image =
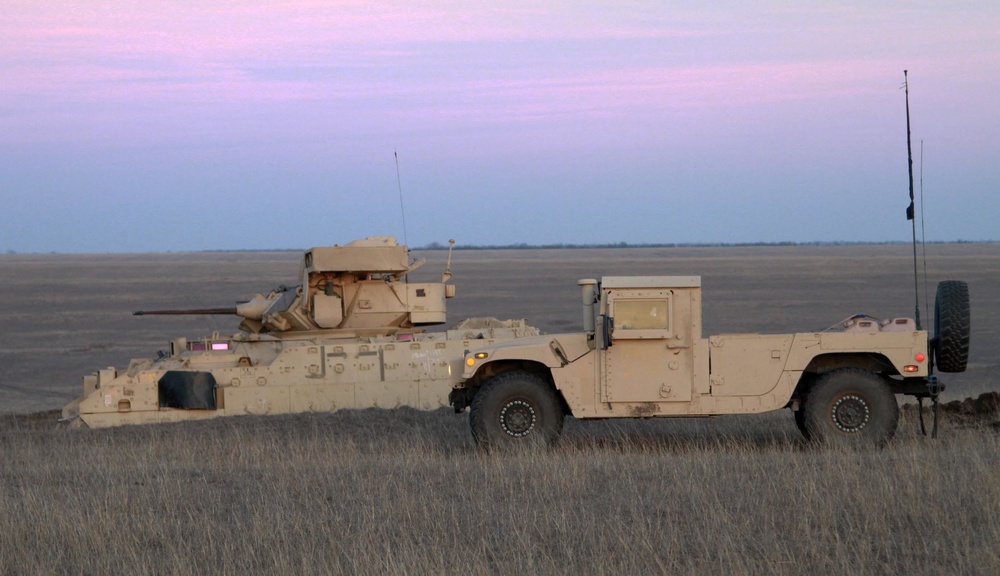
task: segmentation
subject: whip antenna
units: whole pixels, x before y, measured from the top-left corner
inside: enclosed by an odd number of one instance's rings
[[[914,286],[916,295],[915,316],[917,330],[922,330],[919,312],[919,290],[916,225],[914,201],[914,184],[910,120],[908,96],[908,86],[907,71],[904,69],[904,85],[906,105],[907,138],[909,184],[910,203],[906,210],[907,219],[912,222],[914,274]],[[932,405],[933,424],[931,438],[937,438],[938,429],[940,398],[940,390],[936,375],[932,373],[929,377],[929,388]],[[921,141],[921,159],[920,173],[921,195],[921,226],[924,255],[925,294],[929,294],[926,287],[926,245],[924,233],[923,200],[923,142]],[[921,433],[927,435],[923,417],[923,396],[917,398]],[[932,355],[931,366],[933,366],[934,355]]]
[[[909,106],[908,101],[908,84],[907,71],[904,69],[904,84],[906,108],[907,138],[908,160],[909,188],[909,193],[910,203],[906,210],[907,220],[912,221],[914,276],[915,300],[915,319],[917,330],[922,330],[919,309],[919,287],[917,257],[917,248],[916,225],[914,210],[914,186],[912,153]]]
[[[928,318],[930,317],[929,308],[929,294],[927,268],[926,245],[924,210],[923,175],[923,160],[924,156],[923,147],[924,141],[920,140],[920,157],[919,180],[920,200],[921,222],[921,242],[923,255],[923,271],[925,291],[925,313]]]
[[[394,156],[397,175],[397,185],[399,193],[400,206],[403,231],[404,245],[409,246],[407,235],[405,217],[405,211],[403,201],[403,195],[401,187],[401,181],[399,168],[398,155],[394,148]],[[911,184],[911,190],[912,188],[912,182]]]

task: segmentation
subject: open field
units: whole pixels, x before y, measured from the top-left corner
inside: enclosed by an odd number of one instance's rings
[[[913,412],[904,412],[898,436],[885,450],[856,452],[812,448],[801,440],[788,412],[713,420],[568,422],[564,437],[551,452],[483,455],[472,446],[466,415],[400,409],[273,417],[245,417],[179,424],[99,430],[56,430],[55,411],[77,394],[81,374],[161,350],[173,336],[235,331],[235,318],[131,317],[132,309],[224,306],[280,284],[295,283],[299,252],[135,255],[0,255],[0,451],[0,573],[154,574],[229,573],[473,573],[1000,574],[1000,435],[992,420],[946,416],[941,439],[919,437]],[[705,333],[810,331],[825,328],[856,312],[889,317],[913,315],[912,253],[907,245],[842,247],[763,247],[455,252],[453,268],[459,296],[448,303],[451,321],[474,315],[524,317],[547,332],[577,330],[582,322],[576,279],[619,274],[702,275]],[[1000,246],[961,244],[927,246],[931,291],[940,279],[964,279],[970,283],[973,315],[972,353],[967,374],[945,375],[947,401],[996,390],[1000,358]],[[416,279],[436,278],[443,268],[444,252],[415,252],[429,260]]]
[[[705,333],[736,332],[788,332],[821,330],[857,312],[884,318],[914,315],[912,255],[909,245],[829,247],[763,247],[457,251],[452,266],[459,295],[448,302],[450,322],[473,316],[526,319],[546,332],[577,331],[583,325],[577,279],[607,275],[702,275]],[[301,252],[274,252],[131,255],[0,255],[0,366],[0,413],[20,413],[59,408],[77,395],[81,375],[112,365],[125,368],[130,358],[154,356],[157,350],[167,349],[169,338],[234,332],[239,324],[236,317],[132,317],[133,309],[225,307],[282,284],[296,284]],[[939,279],[965,279],[970,285],[973,315],[972,349],[968,373],[944,376],[950,387],[947,398],[958,398],[997,388],[995,375],[1000,371],[1000,305],[1000,246],[993,244],[928,245],[928,273],[931,296]],[[441,278],[446,252],[414,251],[429,262],[414,274],[416,280]],[[931,323],[933,311],[920,308],[926,326]]]

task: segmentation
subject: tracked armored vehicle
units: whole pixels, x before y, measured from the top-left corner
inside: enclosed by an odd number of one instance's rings
[[[190,339],[179,337],[170,342],[169,351],[156,358],[134,359],[124,371],[110,367],[83,377],[83,394],[63,409],[63,422],[93,427],[177,421],[230,415],[333,411],[348,408],[408,406],[428,410],[448,405],[448,394],[461,376],[465,352],[518,337],[539,334],[522,320],[468,319],[443,332],[427,333],[424,328],[446,323],[446,300],[455,295],[449,265],[438,283],[410,283],[406,276],[424,263],[410,262],[407,249],[390,237],[372,237],[342,246],[319,247],[304,251],[300,285],[281,287],[228,308],[140,311],[135,315],[216,314],[236,315],[242,318],[238,333]]]

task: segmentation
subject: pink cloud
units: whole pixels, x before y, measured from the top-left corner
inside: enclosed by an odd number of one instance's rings
[[[717,107],[748,106],[822,98],[843,98],[885,89],[887,70],[896,75],[905,67],[962,71],[962,76],[996,63],[993,50],[939,54],[925,51],[903,58],[892,50],[852,48],[856,44],[884,45],[854,28],[842,48],[836,41],[845,24],[860,26],[871,12],[867,9],[827,10],[821,14],[776,8],[765,14],[718,10],[680,12],[642,3],[577,6],[524,2],[494,7],[455,2],[250,2],[155,2],[150,0],[114,5],[57,0],[0,8],[0,101],[27,102],[20,111],[29,114],[37,100],[49,102],[43,114],[119,114],[138,106],[184,109],[194,105],[221,111],[260,104],[321,104],[338,112],[383,115],[429,123],[453,120],[467,125],[530,122],[548,118],[615,118]],[[477,48],[494,59],[490,62],[441,59]],[[659,52],[646,58],[624,51],[625,41],[642,40],[640,50],[652,46]],[[983,30],[965,29],[965,37],[983,39]],[[794,39],[784,45],[769,26]],[[889,17],[881,11],[875,21],[882,27]],[[566,45],[558,60],[548,52]]]

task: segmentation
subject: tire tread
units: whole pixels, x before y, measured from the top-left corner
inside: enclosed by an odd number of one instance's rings
[[[940,372],[957,373],[966,371],[969,352],[971,321],[969,294],[967,283],[963,281],[950,280],[939,282],[935,300],[935,329],[934,344],[937,368]]]
[[[842,368],[822,375],[806,397],[804,423],[810,440],[825,443],[859,447],[868,445],[883,446],[893,437],[898,425],[899,411],[895,396],[879,376],[871,372],[858,368]],[[871,408],[871,421],[860,431],[853,433],[840,432],[832,421],[828,412],[831,403],[839,396],[848,393],[860,395]]]
[[[519,370],[502,373],[489,379],[476,394],[470,406],[470,426],[473,436],[481,448],[490,448],[505,444],[509,445],[530,443],[532,438],[537,441],[540,435],[542,440],[549,444],[554,443],[561,433],[564,421],[564,415],[561,402],[552,386],[538,375]],[[532,400],[537,406],[539,414],[538,434],[531,434],[523,438],[510,438],[494,427],[495,423],[491,417],[495,403],[501,403],[504,397],[512,394]]]

